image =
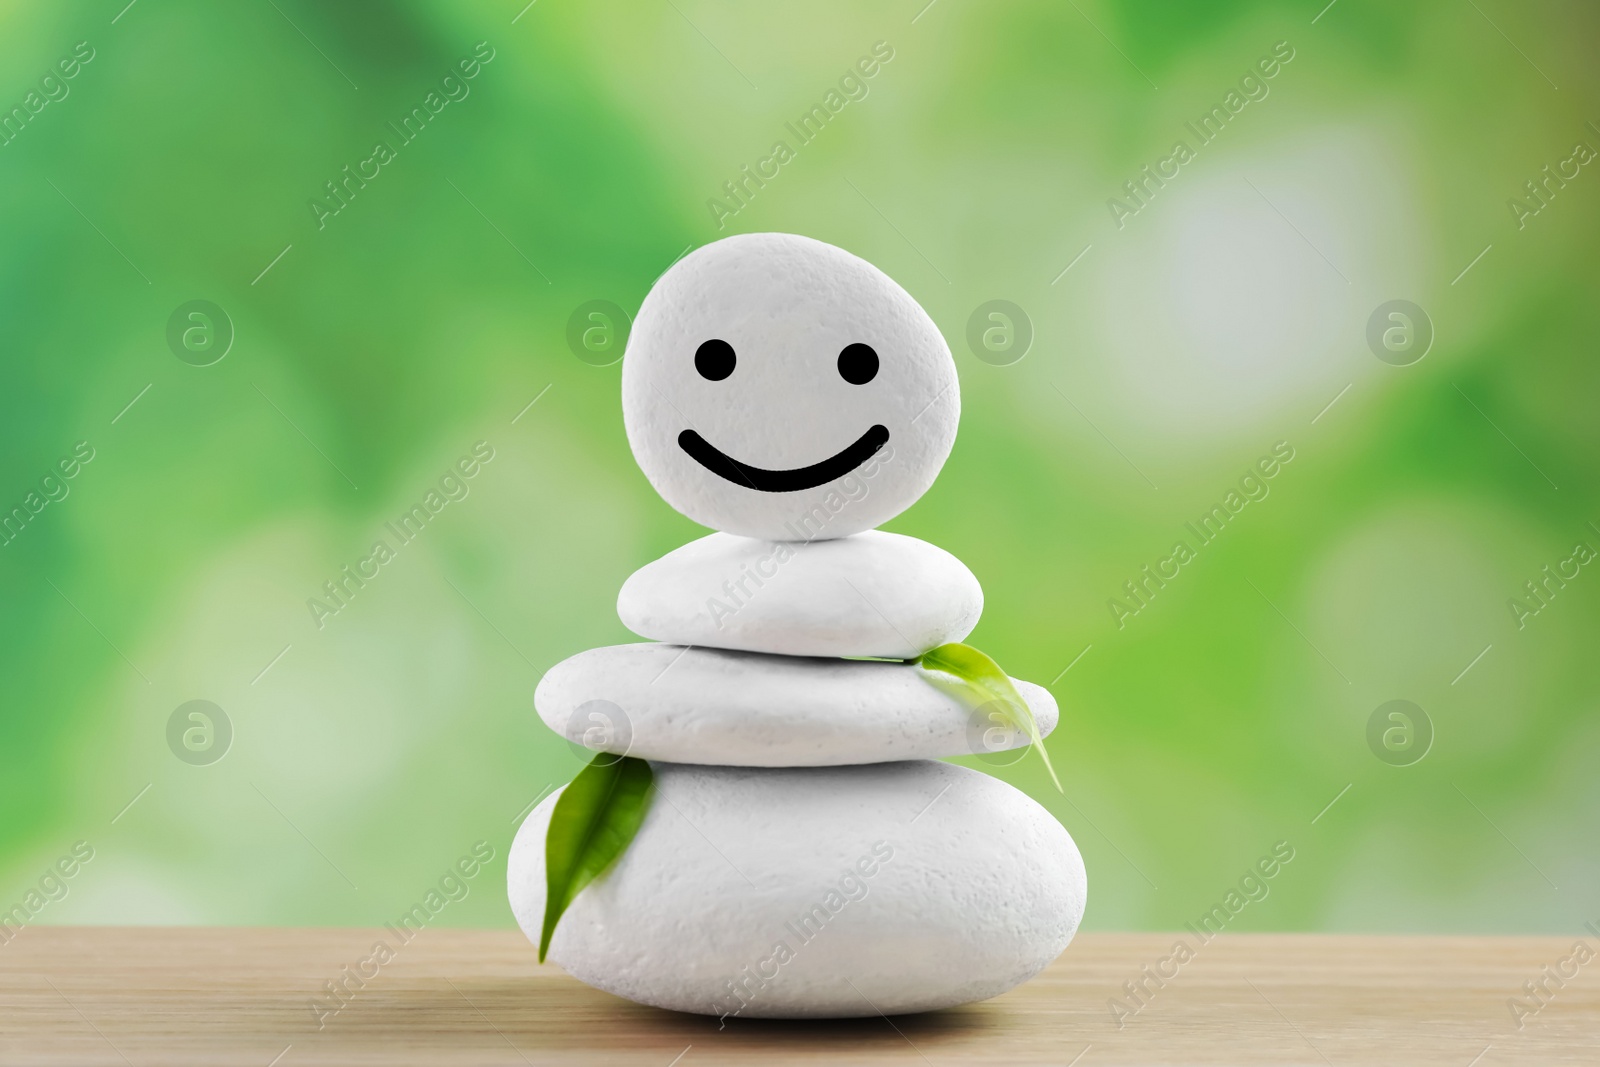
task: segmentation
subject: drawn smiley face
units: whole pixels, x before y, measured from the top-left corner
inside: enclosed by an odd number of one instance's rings
[[[870,263],[825,243],[788,233],[733,236],[695,251],[668,269],[646,296],[632,329],[623,363],[623,414],[630,445],[647,478],[668,503],[698,523],[731,533],[774,540],[828,539],[871,529],[904,510],[929,487],[953,445],[959,413],[959,391],[951,352],[933,322],[911,296]]]

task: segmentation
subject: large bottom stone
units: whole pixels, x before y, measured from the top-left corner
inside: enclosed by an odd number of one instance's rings
[[[646,1004],[692,1013],[782,1018],[867,1016],[931,1010],[992,997],[1034,976],[1068,945],[1084,912],[1086,883],[1081,857],[1069,834],[1047,811],[1021,792],[987,775],[948,763],[913,761],[852,767],[759,769],[653,763],[657,792],[636,838],[611,870],[577,896],[551,940],[550,958],[591,986]],[[537,944],[545,905],[545,834],[558,793],[543,801],[521,825],[508,860],[509,899],[522,930]]]

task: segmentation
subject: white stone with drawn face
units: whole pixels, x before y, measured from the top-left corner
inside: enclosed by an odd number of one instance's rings
[[[623,414],[630,445],[646,477],[669,504],[698,523],[730,533],[772,540],[833,539],[873,528],[911,506],[932,483],[953,445],[959,414],[959,390],[951,352],[933,321],[909,294],[876,267],[836,247],[798,235],[769,233],[733,236],[694,251],[665,272],[645,298],[631,332],[622,369]]]

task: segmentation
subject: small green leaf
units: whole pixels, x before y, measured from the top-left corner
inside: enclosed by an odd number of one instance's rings
[[[557,924],[578,893],[608,869],[630,844],[644,819],[652,797],[653,772],[647,760],[598,752],[592,761],[568,785],[555,804],[546,835],[547,898],[538,959],[543,962]]]
[[[1058,792],[1064,792],[1053,768],[1032,712],[1007,675],[992,658],[976,648],[960,643],[947,643],[930,650],[914,661],[927,669],[953,676],[960,681],[960,689],[976,709],[992,702],[997,702],[1006,710],[1011,725],[1027,734],[1033,747],[1039,752]]]

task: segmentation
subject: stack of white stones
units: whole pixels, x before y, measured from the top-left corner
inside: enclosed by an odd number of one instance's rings
[[[1081,857],[1065,828],[1028,796],[989,776],[938,759],[1026,746],[1026,734],[997,727],[935,674],[906,661],[970,633],[982,611],[982,592],[972,573],[951,554],[917,539],[872,529],[911,505],[931,484],[953,444],[960,406],[954,365],[939,329],[908,294],[875,267],[837,248],[790,234],[733,236],[690,254],[660,278],[642,305],[623,362],[624,419],[637,462],[668,504],[717,531],[642,568],[624,584],[617,607],[624,625],[652,642],[589,650],[552,667],[535,691],[536,709],[547,724],[576,744],[651,761],[655,794],[639,832],[612,868],[578,895],[556,928],[549,956],[583,982],[639,1002],[704,1015],[839,1017],[929,1010],[992,997],[1035,975],[1066,947],[1081,920],[1087,887]],[[557,793],[528,815],[509,859],[509,896],[520,926],[537,944],[546,907],[545,838]],[[1043,734],[1055,727],[1058,709],[1044,688],[1016,681]]]

